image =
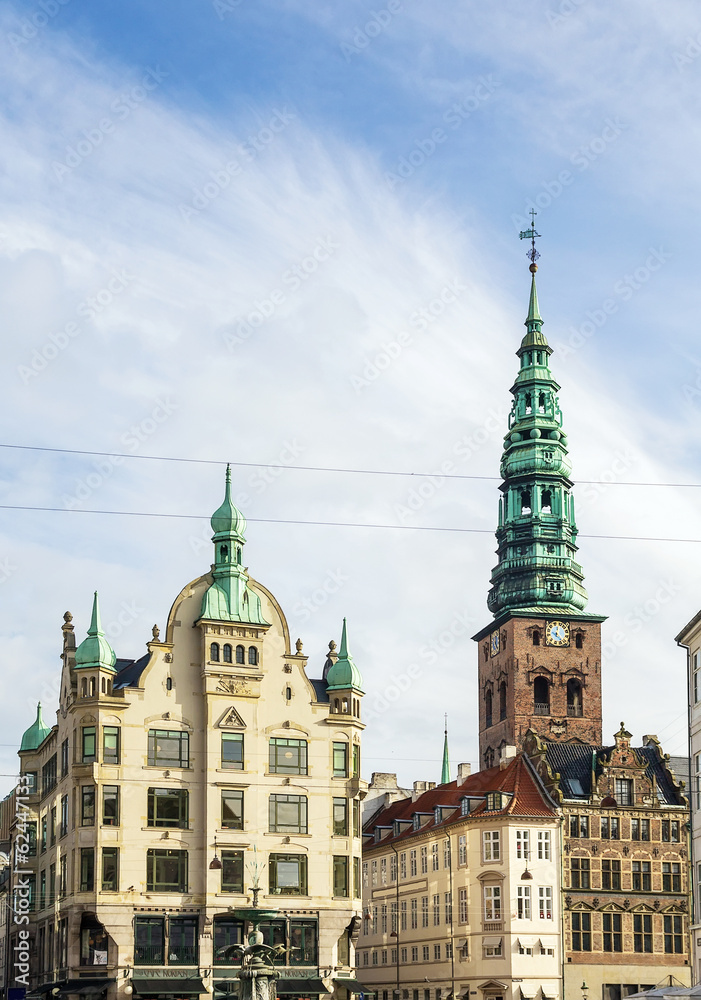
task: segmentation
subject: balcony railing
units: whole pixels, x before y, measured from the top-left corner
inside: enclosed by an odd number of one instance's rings
[[[198,950],[196,945],[184,945],[170,946],[168,953],[168,959],[169,965],[196,965],[198,961]]]
[[[581,705],[567,705],[567,713],[568,717],[583,717],[583,709]]]
[[[483,921],[483,932],[494,932],[502,930],[502,921],[501,920],[497,921]]]
[[[164,950],[163,945],[149,945],[135,946],[134,955],[134,965],[164,965]]]
[[[550,715],[550,707],[548,703],[540,703],[536,702],[534,705],[534,714],[544,716]]]

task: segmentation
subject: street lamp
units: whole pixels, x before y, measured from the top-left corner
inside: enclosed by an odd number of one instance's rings
[[[581,988],[582,1000],[588,1000],[588,989],[587,985],[585,981],[583,981]]]

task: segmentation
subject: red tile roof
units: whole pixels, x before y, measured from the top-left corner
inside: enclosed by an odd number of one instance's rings
[[[459,812],[461,800],[466,796],[482,796],[489,792],[501,791],[509,795],[508,803],[502,809],[487,812],[484,801],[468,815],[475,817],[486,814],[491,816],[500,814],[518,816],[553,817],[558,814],[523,757],[520,753],[503,769],[496,766],[469,776],[459,787],[456,781],[441,785],[423,793],[414,801],[410,798],[395,802],[368,821],[364,833],[372,833],[376,826],[392,827],[396,820],[411,821],[414,813],[431,813],[431,819],[421,827],[421,832],[440,826],[448,826],[464,819]],[[450,807],[458,811],[436,824],[434,811],[437,806]],[[416,833],[412,828],[405,828],[397,836],[389,835],[379,843],[408,839]],[[373,845],[368,843],[366,849],[371,849]]]

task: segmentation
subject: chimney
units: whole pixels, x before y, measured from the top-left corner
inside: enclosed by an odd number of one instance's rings
[[[506,745],[502,747],[500,757],[500,769],[506,768],[510,762],[512,760],[517,756],[517,748],[513,745]]]
[[[420,795],[427,791],[434,789],[436,786],[436,782],[424,781],[414,781],[413,786],[412,801],[416,801]]]
[[[458,786],[462,785],[467,778],[471,775],[471,763],[459,763],[457,771],[457,784]]]

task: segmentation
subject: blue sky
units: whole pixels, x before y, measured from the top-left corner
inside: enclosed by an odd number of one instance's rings
[[[80,638],[96,586],[117,655],[137,656],[183,585],[209,567],[207,516],[220,503],[225,461],[285,465],[284,471],[234,466],[234,484],[249,522],[247,557],[250,572],[277,595],[317,674],[344,615],[366,686],[365,770],[397,770],[402,781],[439,776],[443,711],[450,711],[451,758],[476,762],[476,651],[469,636],[487,622],[486,597],[494,556],[497,480],[442,479],[440,472],[496,478],[527,298],[527,260],[517,232],[533,205],[540,233],[539,293],[570,442],[589,607],[608,616],[604,665],[605,731],[612,734],[622,717],[635,736],[657,732],[671,753],[685,749],[685,661],[672,639],[700,604],[697,544],[647,538],[701,539],[698,488],[625,486],[629,483],[700,483],[701,350],[698,343],[701,20],[694,2],[535,0],[532,4],[256,2],[28,2],[0,3],[0,298],[5,362],[1,371],[3,443],[128,454],[123,460],[0,448],[0,503],[59,508],[55,513],[4,509],[0,533],[1,770],[9,788],[16,745],[40,698],[53,714],[62,614],[71,609]],[[306,472],[295,465],[414,472],[414,478]],[[80,513],[91,509],[201,515],[202,521]],[[283,524],[280,520],[396,524],[396,530]],[[476,528],[480,534],[406,530],[407,525]],[[147,460],[144,456],[205,459],[202,465]]]

